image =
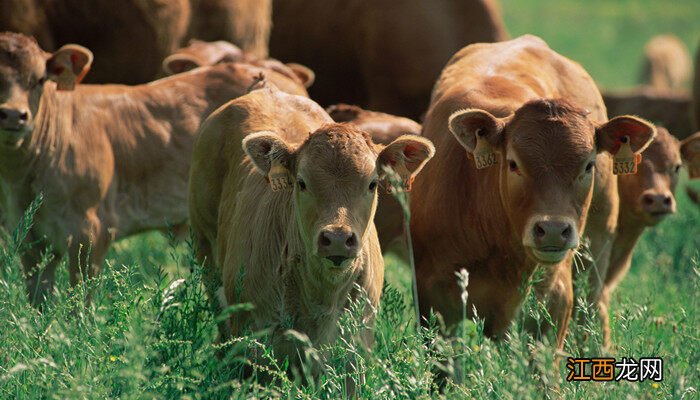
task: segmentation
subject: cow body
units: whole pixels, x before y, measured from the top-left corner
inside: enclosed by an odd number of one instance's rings
[[[324,106],[344,102],[356,104],[369,109],[417,118],[425,111],[432,85],[450,56],[465,44],[477,42],[491,42],[505,39],[507,35],[496,2],[491,0],[468,1],[438,0],[427,2],[417,0],[404,2],[398,8],[393,1],[282,0],[273,2],[273,29],[270,39],[270,52],[275,57],[301,62],[315,71],[319,79],[311,90],[311,96]]]
[[[677,90],[685,90],[691,76],[693,67],[691,58],[688,49],[678,37],[670,34],[654,36],[645,46],[640,83],[644,85],[647,85],[657,92],[662,93]]]
[[[89,264],[98,269],[110,241],[146,230],[184,222],[187,217],[187,183],[191,150],[197,128],[204,117],[228,100],[244,94],[263,70],[246,64],[223,64],[137,86],[107,85],[79,85],[74,91],[56,91],[56,85],[50,81],[32,86],[25,97],[18,95],[27,81],[21,76],[51,74],[51,69],[66,70],[63,66],[50,64],[67,51],[71,51],[70,60],[79,55],[73,48],[56,53],[44,67],[44,54],[32,40],[21,35],[3,34],[0,39],[2,53],[20,60],[21,66],[2,64],[9,59],[0,57],[0,67],[7,68],[7,79],[17,76],[16,82],[7,81],[10,96],[2,106],[3,116],[0,132],[0,179],[6,198],[3,207],[9,226],[15,226],[21,214],[36,196],[43,192],[44,204],[35,218],[29,241],[41,240],[56,253],[56,261],[64,254],[70,254],[71,283],[78,281],[81,267],[87,269]],[[39,303],[53,284],[54,262],[40,279],[35,273],[28,283],[31,298]],[[39,249],[24,262],[28,272],[33,269]],[[12,120],[12,116],[22,113],[24,120]],[[87,263],[87,253],[91,246],[91,262]],[[305,94],[304,87],[298,87],[298,93]]]
[[[538,265],[544,265],[543,280],[534,287],[539,298],[545,301],[558,328],[558,339],[561,347],[572,305],[571,256],[565,250],[576,245],[584,226],[597,237],[589,235],[594,256],[599,260],[598,269],[605,270],[617,218],[617,187],[612,172],[610,156],[600,151],[615,151],[609,143],[624,125],[639,126],[648,141],[654,128],[633,118],[608,123],[600,94],[590,76],[578,65],[552,51],[540,38],[525,36],[507,42],[471,45],[458,52],[448,64],[435,86],[424,126],[424,135],[436,144],[436,158],[417,179],[411,206],[414,243],[421,312],[426,317],[431,308],[442,313],[449,326],[460,320],[463,310],[454,273],[464,267],[469,273],[469,311],[475,306],[478,317],[485,318],[485,333],[495,336],[502,335],[518,311],[523,297],[522,285],[530,278]],[[497,149],[497,165],[478,171],[464,149],[473,157],[475,135]],[[540,239],[554,237],[559,245],[542,247],[544,252],[537,250]],[[547,252],[558,249],[557,257]]]
[[[350,295],[356,297],[355,284],[364,290],[373,306],[377,306],[383,282],[383,261],[372,218],[376,205],[376,183],[365,182],[360,184],[361,191],[370,183],[370,196],[359,202],[353,195],[334,196],[356,185],[356,175],[367,161],[372,160],[368,167],[374,169],[373,148],[368,136],[350,125],[334,124],[326,112],[311,100],[282,93],[272,86],[265,86],[229,103],[215,112],[202,126],[193,157],[190,193],[190,211],[192,226],[211,279],[223,283],[224,303],[252,302],[256,307],[254,311],[232,317],[229,328],[236,336],[250,330],[272,329],[272,343],[280,358],[297,359],[297,347],[284,338],[283,332],[291,328],[306,334],[314,345],[332,343],[338,333],[337,321]],[[348,229],[348,258],[327,254],[325,240],[329,227],[336,231]],[[273,180],[264,178],[276,159],[292,172],[294,187],[278,191],[272,189]],[[311,208],[303,206],[309,189],[315,199]],[[210,296],[214,298],[217,288],[210,286]],[[365,317],[371,318],[371,310],[367,308]],[[350,166],[354,172],[342,171]]]

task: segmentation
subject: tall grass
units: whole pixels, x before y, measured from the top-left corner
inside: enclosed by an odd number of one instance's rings
[[[363,299],[350,304],[339,325],[341,337],[334,345],[304,353],[307,367],[319,359],[324,366],[319,378],[303,384],[304,370],[297,378],[285,373],[286,364],[277,364],[262,334],[255,333],[223,343],[216,343],[216,317],[211,315],[201,284],[201,268],[195,261],[189,243],[180,243],[152,234],[120,243],[110,253],[102,275],[70,289],[65,264],[60,267],[56,293],[41,313],[28,304],[19,256],[24,249],[17,243],[31,224],[32,209],[13,233],[4,233],[1,257],[0,289],[0,398],[248,398],[252,397],[337,398],[349,394],[348,382],[354,382],[356,396],[363,398],[430,398],[434,397],[519,399],[524,398],[697,398],[700,379],[700,331],[697,297],[700,281],[698,220],[699,209],[679,194],[679,214],[644,236],[635,256],[633,269],[613,298],[611,311],[615,357],[659,356],[665,358],[663,383],[566,382],[565,356],[602,356],[597,323],[591,315],[583,325],[572,325],[563,354],[556,354],[552,335],[536,340],[522,328],[526,317],[547,321],[546,310],[531,294],[504,341],[495,342],[483,337],[483,321],[464,321],[454,339],[440,335],[440,318],[432,316],[427,327],[415,326],[409,269],[391,255],[387,258],[387,279],[374,330],[375,346],[370,351],[356,341],[357,333],[366,327],[362,321]],[[93,292],[93,302],[85,308],[82,293]],[[264,355],[259,363],[247,356],[252,351]],[[584,345],[576,338],[590,336]],[[588,312],[581,303],[576,312]],[[244,304],[227,311],[236,313]]]

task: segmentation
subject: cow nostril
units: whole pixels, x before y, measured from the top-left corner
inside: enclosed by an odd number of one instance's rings
[[[534,233],[537,238],[542,238],[545,236],[546,232],[542,226],[538,223],[534,225]]]
[[[671,206],[672,202],[671,197],[669,196],[665,196],[663,202],[664,205],[667,206]]]
[[[355,247],[357,243],[357,240],[355,235],[354,233],[350,235],[350,236],[346,241],[346,247],[351,248]]]
[[[19,120],[25,122],[27,121],[28,117],[28,112],[24,111],[19,116]]]
[[[319,242],[321,246],[326,247],[331,245],[331,240],[327,237],[325,233],[322,233]]]
[[[0,110],[0,120],[3,120],[8,118],[8,116],[4,110]]]
[[[643,204],[648,206],[653,205],[654,201],[654,199],[649,195],[645,195],[642,200]]]
[[[566,239],[568,240],[571,236],[572,232],[572,228],[571,225],[567,225],[565,229],[562,232],[562,238]]]

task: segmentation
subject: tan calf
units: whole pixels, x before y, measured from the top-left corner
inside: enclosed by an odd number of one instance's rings
[[[637,174],[619,176],[618,187],[620,198],[620,208],[617,231],[610,262],[600,300],[600,309],[603,328],[604,342],[606,346],[610,344],[610,331],[608,314],[610,295],[629,270],[635,245],[645,229],[656,225],[667,216],[676,212],[674,193],[681,165],[681,159],[678,140],[669,133],[665,128],[659,127],[655,139],[642,153],[642,161],[638,166]]]
[[[284,332],[291,328],[306,334],[315,346],[334,342],[338,332],[338,319],[349,298],[357,296],[354,284],[365,290],[373,307],[377,306],[383,282],[384,266],[372,218],[376,209],[378,180],[385,174],[385,167],[391,167],[408,179],[418,173],[435,151],[429,141],[416,136],[402,136],[382,149],[375,146],[367,134],[350,124],[334,124],[322,108],[309,99],[285,94],[268,85],[229,103],[215,112],[203,125],[194,152],[191,176],[190,199],[191,222],[212,280],[222,280],[224,297],[219,300],[227,303],[252,302],[255,307],[254,311],[236,315],[229,321],[233,335],[269,328],[273,346],[279,358],[289,357],[293,363],[298,357],[296,345],[284,338]],[[373,315],[367,307],[366,318]]]
[[[284,76],[246,64],[223,64],[137,86],[107,85],[79,85],[72,91],[57,91],[57,87],[71,90],[87,71],[92,55],[84,48],[70,44],[53,54],[44,53],[32,39],[19,34],[3,33],[0,37],[0,182],[5,198],[0,205],[0,213],[9,227],[15,227],[21,214],[40,192],[45,199],[27,239],[27,243],[42,242],[27,253],[24,260],[30,298],[36,305],[52,290],[55,269],[62,255],[69,255],[71,283],[79,281],[81,268],[90,275],[97,271],[111,241],[146,230],[184,222],[187,217],[187,184],[191,151],[197,129],[202,119],[223,103],[244,93],[263,71],[274,81],[289,81]],[[56,256],[41,274],[34,271],[43,249],[47,244]],[[297,84],[295,93],[306,94],[304,87]]]
[[[426,317],[431,309],[441,312],[449,326],[461,320],[462,308],[455,272],[463,268],[469,271],[469,311],[474,306],[479,317],[485,319],[485,334],[501,337],[519,310],[524,294],[521,288],[538,267],[544,269],[544,278],[535,288],[538,297],[546,303],[557,326],[558,345],[562,346],[572,308],[571,252],[578,247],[586,225],[599,235],[593,251],[601,260],[606,261],[603,243],[614,231],[617,215],[617,195],[609,154],[618,151],[622,135],[629,137],[632,151],[641,152],[654,135],[654,126],[634,117],[619,117],[607,122],[601,96],[592,79],[579,65],[554,52],[539,38],[527,35],[507,42],[492,44],[476,44],[464,48],[451,59],[434,88],[431,104],[424,125],[424,136],[436,144],[436,157],[417,178],[411,204],[412,222],[421,313]],[[587,213],[596,206],[597,216]]]
[[[656,35],[645,45],[643,62],[640,83],[648,85],[653,89],[660,93],[678,90],[684,90],[691,77],[693,66],[689,51],[683,42],[677,37],[671,34]]]
[[[681,144],[681,155],[684,162],[688,168],[690,179],[700,179],[700,131],[690,137],[685,139]],[[700,192],[694,190],[690,187],[687,188],[687,193],[691,200],[697,204],[700,204]]]

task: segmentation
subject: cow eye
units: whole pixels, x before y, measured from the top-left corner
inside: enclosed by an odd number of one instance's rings
[[[586,173],[590,173],[593,169],[595,165],[595,163],[594,161],[590,161],[586,166],[585,171]]]
[[[510,171],[513,172],[517,172],[518,170],[518,166],[516,162],[512,160],[508,160],[509,168]]]
[[[673,166],[673,172],[677,174],[677,172],[678,174],[681,168],[681,165],[680,164]]]
[[[305,191],[306,189],[306,185],[304,181],[300,178],[297,178],[298,186],[300,191]]]
[[[374,191],[376,189],[377,185],[378,184],[376,180],[373,180],[369,185],[369,191]]]

